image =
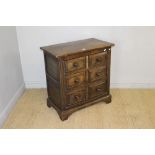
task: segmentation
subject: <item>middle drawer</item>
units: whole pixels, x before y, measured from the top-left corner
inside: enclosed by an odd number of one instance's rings
[[[66,88],[69,89],[75,87],[79,87],[77,86],[85,84],[86,80],[86,75],[85,71],[83,72],[81,72],[74,74],[66,76]]]
[[[104,83],[106,80],[106,67],[98,67],[100,68],[95,69],[97,68],[93,69],[89,69],[88,72],[88,78],[89,82],[94,82],[98,80],[102,80]]]

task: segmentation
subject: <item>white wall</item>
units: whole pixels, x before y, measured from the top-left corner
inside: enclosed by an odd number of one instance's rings
[[[154,68],[155,64],[155,27],[17,27],[17,32],[21,57],[22,66],[23,70],[24,78],[27,87],[45,87],[46,85],[45,78],[44,63],[42,51],[39,48],[42,46],[64,42],[93,37],[114,43],[117,45],[112,49],[112,62],[111,79],[112,87],[155,87],[155,72]]]
[[[24,84],[22,72],[21,68],[21,64],[20,60],[18,47],[16,33],[16,28],[14,27],[0,27],[0,126],[2,126],[2,124],[6,118],[10,110],[16,102],[22,93],[24,89]]]

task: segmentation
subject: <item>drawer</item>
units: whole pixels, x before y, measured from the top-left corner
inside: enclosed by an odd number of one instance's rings
[[[106,79],[106,67],[101,67],[97,69],[92,69],[88,71],[88,76],[89,82],[93,82],[99,80],[103,80],[105,83]]]
[[[65,109],[73,107],[79,105],[84,104],[84,103],[86,99],[86,91],[84,90],[76,92],[66,95],[66,102]]]
[[[89,56],[89,66],[90,68],[98,66],[106,66],[106,62],[107,52],[101,52],[103,53],[94,54]]]
[[[65,71],[68,72],[75,71],[81,69],[85,69],[86,67],[86,58],[85,57],[81,57],[79,58],[73,59],[65,61]]]
[[[88,98],[90,99],[94,98],[98,96],[103,96],[107,94],[107,84],[105,83],[101,83],[103,84],[98,84],[93,86],[89,86],[88,91]]]
[[[85,83],[86,79],[85,72],[79,72],[81,73],[77,73],[66,77],[66,87],[69,88],[76,87],[80,85]]]

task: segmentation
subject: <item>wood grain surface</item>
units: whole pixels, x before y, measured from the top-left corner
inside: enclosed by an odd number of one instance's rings
[[[113,45],[115,44],[104,41],[93,38],[88,38],[90,39],[87,39],[75,41],[63,43],[52,45],[47,46],[39,48],[51,54],[55,57],[68,56],[68,55],[77,53],[86,51],[91,50],[103,48],[108,47],[115,46]]]

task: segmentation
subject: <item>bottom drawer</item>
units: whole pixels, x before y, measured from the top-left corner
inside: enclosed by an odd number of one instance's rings
[[[98,84],[91,86],[89,86],[88,91],[88,98],[90,99],[94,98],[98,96],[103,96],[107,94],[107,84],[105,83],[101,83],[103,84]]]
[[[86,99],[86,94],[85,90],[82,91],[74,92],[66,95],[66,104],[64,108],[66,109],[80,105],[84,103]]]

